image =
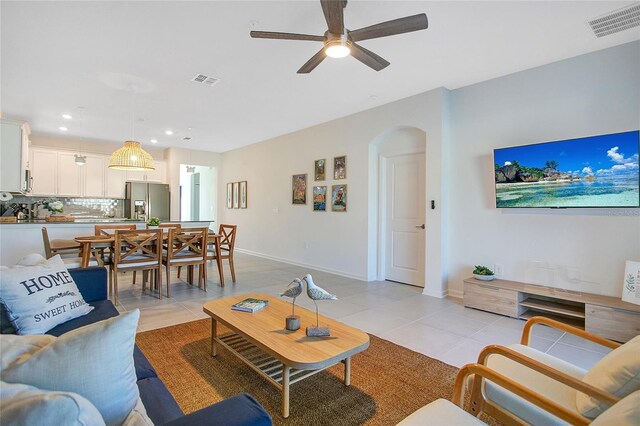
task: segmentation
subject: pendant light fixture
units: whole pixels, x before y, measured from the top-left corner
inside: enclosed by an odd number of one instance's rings
[[[84,166],[86,163],[86,156],[85,156],[77,154],[75,155],[75,159],[74,161],[76,165],[80,166]]]
[[[134,87],[130,86],[132,93],[132,137],[133,140],[124,141],[124,146],[112,153],[108,168],[119,170],[127,170],[150,171],[155,170],[153,157],[141,148],[140,142],[135,141],[135,105],[134,101],[135,91]]]

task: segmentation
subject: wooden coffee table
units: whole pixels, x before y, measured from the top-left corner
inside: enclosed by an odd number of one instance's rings
[[[262,294],[246,294],[212,301],[204,304],[203,311],[212,317],[211,355],[216,356],[218,343],[225,347],[282,392],[282,414],[285,418],[289,416],[289,386],[338,363],[343,362],[345,366],[344,383],[350,385],[350,357],[369,347],[369,336],[362,331],[320,315],[320,326],[330,326],[332,336],[322,337],[306,337],[305,328],[316,324],[316,313],[297,306],[296,313],[301,319],[301,328],[296,331],[285,330],[285,317],[291,314],[291,304],[278,298]],[[261,310],[253,313],[231,310],[232,305],[248,297],[269,300],[269,305]],[[217,328],[218,321],[233,331],[218,337]]]

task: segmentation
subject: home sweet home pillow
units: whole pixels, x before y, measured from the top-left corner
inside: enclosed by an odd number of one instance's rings
[[[57,325],[89,313],[94,308],[86,303],[59,255],[33,266],[0,268],[0,300],[6,309],[9,318],[17,330],[18,334],[43,334]]]

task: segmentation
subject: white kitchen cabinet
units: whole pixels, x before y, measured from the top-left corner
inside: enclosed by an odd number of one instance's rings
[[[82,196],[82,168],[87,167],[75,164],[75,154],[64,152],[57,152],[57,162],[58,168],[57,173],[58,177],[57,182],[58,183],[56,195],[68,197],[78,197]]]
[[[155,165],[155,170],[146,172],[146,181],[157,183],[166,183],[166,163],[163,161],[158,161],[154,161]]]
[[[0,119],[0,191],[17,192],[29,193],[31,183],[26,172],[29,170],[29,138],[30,130],[28,125],[22,122],[5,119]]]
[[[48,150],[33,148],[31,151],[31,159],[30,163],[32,171],[33,185],[32,194],[38,196],[49,196],[56,195],[57,191],[57,170],[58,172],[57,152]]]
[[[80,168],[84,176],[84,185],[83,196],[88,197],[95,197],[97,198],[105,196],[105,181],[107,169],[107,165],[104,156],[92,155],[86,155],[86,164]]]
[[[125,192],[126,172],[122,170],[108,169],[106,166],[108,166],[108,158],[106,162],[105,161],[105,196],[111,198],[125,198]]]
[[[155,170],[151,171],[126,171],[126,181],[142,181],[158,183],[166,183],[166,163],[163,161],[154,160]]]

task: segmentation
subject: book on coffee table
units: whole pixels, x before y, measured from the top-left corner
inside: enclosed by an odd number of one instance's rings
[[[245,312],[249,312],[253,313],[263,308],[268,305],[268,300],[252,298],[247,298],[231,306],[231,309]]]

